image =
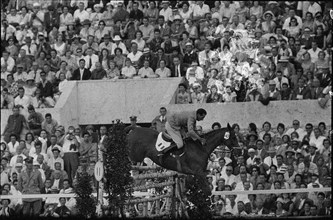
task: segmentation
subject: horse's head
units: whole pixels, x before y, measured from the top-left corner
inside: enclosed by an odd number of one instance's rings
[[[223,144],[227,146],[228,148],[232,150],[235,147],[239,147],[238,142],[236,135],[234,131],[228,122],[226,129],[223,129]]]

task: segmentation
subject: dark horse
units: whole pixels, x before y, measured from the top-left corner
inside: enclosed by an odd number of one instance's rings
[[[211,131],[201,137],[206,138],[206,145],[202,146],[200,142],[191,140],[191,139],[184,142],[184,155],[177,159],[166,152],[161,162],[158,156],[158,152],[155,147],[156,140],[158,136],[158,132],[149,128],[135,128],[128,136],[128,144],[130,152],[130,159],[134,162],[142,162],[146,156],[155,163],[162,167],[182,173],[187,174],[194,175],[202,180],[206,180],[206,170],[208,162],[208,158],[215,148],[223,144],[227,146],[231,149],[234,147],[238,147],[238,142],[235,134],[229,123],[226,128]]]

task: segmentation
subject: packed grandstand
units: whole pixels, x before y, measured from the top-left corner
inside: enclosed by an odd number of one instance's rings
[[[257,102],[258,107],[274,101],[314,99],[319,101],[317,108],[325,108],[330,100],[332,73],[332,18],[330,12],[333,4],[329,1],[144,1],[74,0],[45,1],[41,0],[3,0],[1,6],[1,109],[13,111],[9,117],[4,119],[6,126],[1,132],[1,195],[44,194],[71,194],[76,183],[76,174],[87,166],[91,174],[97,159],[97,150],[107,136],[107,126],[93,125],[82,127],[64,127],[50,114],[40,114],[40,109],[54,108],[69,81],[94,80],[116,81],[173,77],[183,79],[176,92],[175,104],[247,102]],[[240,148],[230,149],[225,146],[218,147],[212,154],[208,162],[207,175],[213,194],[211,198],[212,210],[216,216],[232,215],[237,216],[267,215],[282,216],[331,216],[331,192],[311,189],[331,187],[331,119],[314,123],[295,119],[291,124],[272,124],[268,121],[262,124],[247,122],[248,128],[233,124]],[[19,199],[1,199],[0,216],[14,216],[27,215],[64,217],[77,214],[74,198],[65,198]],[[310,189],[310,193],[255,194],[255,190],[304,189]],[[160,108],[160,114],[151,122],[151,128],[160,132],[164,130],[166,108]],[[143,213],[143,204],[132,205],[129,217],[140,217]],[[254,194],[218,195],[214,192],[253,190]],[[137,126],[134,115],[127,132]],[[204,130],[221,128],[221,124],[217,122]],[[203,128],[197,127],[196,132],[200,135]],[[148,158],[143,164],[153,165]],[[158,192],[149,190],[153,194]]]

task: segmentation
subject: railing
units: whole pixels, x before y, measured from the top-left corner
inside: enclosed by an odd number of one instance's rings
[[[330,188],[325,187],[327,188],[315,188],[307,189],[309,188],[293,189],[288,189],[266,190],[262,190],[240,191],[216,191],[212,192],[212,195],[225,195],[246,194],[272,194],[293,193],[299,193],[320,192],[330,192],[333,190]],[[12,195],[0,195],[0,199],[17,199],[36,198],[60,198],[62,197],[67,198],[71,198],[76,197],[74,193],[70,194],[34,194]],[[137,197],[144,197],[151,196],[155,195],[155,194],[143,192],[134,192],[132,196]],[[97,193],[95,193],[91,194],[95,197],[97,196]],[[108,196],[106,195],[108,194],[104,193],[104,197]]]

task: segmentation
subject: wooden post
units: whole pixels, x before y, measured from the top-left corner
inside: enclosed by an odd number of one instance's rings
[[[103,178],[102,180],[97,182],[97,196],[98,202],[96,210],[97,216],[102,216],[103,214],[102,205],[103,207],[103,191],[104,187]],[[99,161],[103,163],[103,153],[101,149],[103,144],[100,141],[97,146],[98,150],[97,151],[97,161]]]
[[[144,208],[143,213],[143,217],[147,217],[148,215],[148,202],[144,202],[143,205],[143,210]]]

